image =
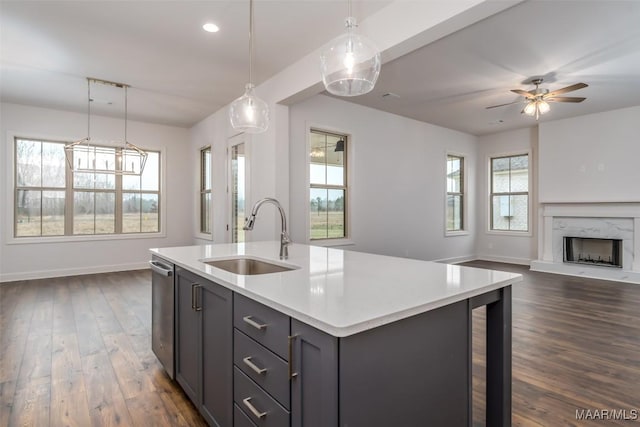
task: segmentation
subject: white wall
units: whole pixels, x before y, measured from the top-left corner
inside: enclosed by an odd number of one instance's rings
[[[247,202],[248,207],[262,197],[274,197],[279,200],[287,213],[292,202],[289,198],[289,149],[291,142],[289,132],[289,105],[319,93],[323,90],[318,64],[320,47],[289,66],[258,86],[255,94],[266,102],[270,109],[270,127],[264,134],[250,135],[246,146],[250,152],[250,196]],[[381,51],[383,62],[387,62],[514,5],[522,0],[491,1],[487,0],[466,0],[453,2],[395,1],[359,23],[359,31],[364,35],[371,37]],[[227,111],[225,107],[194,126],[191,136],[192,155],[191,165],[192,169],[198,168],[197,149],[205,144],[213,144],[219,159],[214,158],[214,168],[227,168],[226,161],[221,161],[219,146],[226,148],[228,139],[234,134],[226,119]],[[251,233],[247,233],[247,240],[270,240],[279,238],[280,221],[275,209],[270,207],[261,210],[259,222]],[[216,189],[226,192],[226,174],[224,178],[225,188],[214,182],[214,240],[218,242],[229,241],[226,229],[228,199],[215,196]],[[210,241],[192,229],[197,244]],[[197,177],[192,173],[192,183],[197,183]],[[238,97],[242,92],[242,88],[238,87]]]
[[[477,168],[477,214],[476,253],[478,258],[505,262],[529,264],[530,260],[537,258],[537,239],[536,235],[537,221],[536,184],[538,134],[537,127],[532,127],[483,136],[479,138],[477,155],[478,159]],[[489,158],[497,155],[522,153],[531,152],[530,169],[533,174],[531,178],[532,188],[530,188],[532,229],[527,235],[496,232],[489,232]]]
[[[640,106],[588,115],[540,124],[539,140],[540,158],[539,162],[540,178],[539,198],[541,203],[565,202],[640,202],[640,169],[637,164],[640,157]]]
[[[190,189],[194,196],[194,208],[192,213],[194,244],[205,244],[213,242],[220,243],[226,242],[228,233],[226,232],[227,212],[226,206],[228,206],[226,190],[226,164],[227,120],[226,110],[222,110],[208,117],[197,124],[190,129],[190,156],[193,165],[190,176],[191,180]],[[207,146],[212,146],[212,214],[211,235],[206,235],[199,232],[200,222],[199,198],[200,178],[200,149]]]
[[[144,268],[149,257],[148,248],[185,245],[192,243],[192,215],[194,208],[193,193],[184,190],[191,187],[191,162],[189,146],[189,130],[181,128],[129,121],[128,136],[130,141],[145,148],[161,150],[164,158],[165,178],[163,182],[162,197],[165,207],[163,236],[148,238],[133,238],[106,240],[91,240],[55,243],[7,243],[12,236],[13,183],[11,158],[12,144],[11,135],[59,140],[73,140],[86,136],[86,114],[82,114],[3,103],[0,112],[1,121],[0,132],[0,198],[3,202],[0,212],[0,281],[6,281],[33,278],[62,276],[89,273]],[[114,134],[121,135],[123,123],[121,119],[92,116],[92,137],[99,139],[112,139]]]
[[[446,154],[447,150],[466,155],[469,176],[475,176],[476,150],[476,138],[470,135],[361,106],[326,96],[319,95],[290,107],[290,214],[291,234],[294,242],[307,242],[306,220],[308,201],[308,191],[306,179],[307,157],[307,133],[310,126],[344,132],[351,136],[349,201],[351,214],[350,229],[354,245],[345,248],[368,252],[428,260],[469,257],[474,255],[475,182],[471,179],[468,184],[470,231],[468,235],[445,237],[445,196]]]

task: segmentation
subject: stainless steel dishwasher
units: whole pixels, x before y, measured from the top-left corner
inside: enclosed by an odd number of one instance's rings
[[[152,349],[170,377],[175,379],[174,360],[174,271],[172,264],[156,256],[152,256],[152,260],[149,262],[152,272]]]

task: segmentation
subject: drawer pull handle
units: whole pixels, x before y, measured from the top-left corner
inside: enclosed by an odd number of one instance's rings
[[[259,330],[263,330],[267,328],[268,325],[266,324],[262,324],[258,323],[252,319],[252,316],[246,316],[242,318],[244,322]]]
[[[288,336],[288,376],[289,380],[291,380],[299,375],[295,372],[293,372],[293,367],[294,363],[293,358],[294,348],[293,350],[294,341],[297,337],[299,335],[291,335],[293,336]]]
[[[268,371],[267,370],[266,368],[260,368],[255,364],[251,361],[252,357],[246,357],[242,359],[244,363],[255,372],[258,374],[264,374]]]
[[[268,412],[259,412],[250,402],[252,398],[248,396],[248,398],[243,399],[243,404],[259,419],[266,417],[267,413]]]

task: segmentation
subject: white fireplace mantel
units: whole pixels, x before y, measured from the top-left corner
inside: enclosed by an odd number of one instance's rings
[[[640,283],[640,203],[545,203],[539,208],[538,260],[531,262],[531,270],[630,282]],[[561,255],[562,247],[562,239],[565,229],[573,234],[578,231],[582,237],[613,238],[622,238],[624,242],[623,269],[563,263]],[[590,224],[583,230],[578,230],[576,224]],[[572,218],[576,219],[572,226]]]

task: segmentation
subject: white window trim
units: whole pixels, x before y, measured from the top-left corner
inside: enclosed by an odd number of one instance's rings
[[[224,242],[231,243],[233,240],[233,229],[232,225],[233,219],[232,204],[232,193],[231,188],[233,180],[231,162],[231,151],[233,147],[240,144],[244,144],[245,170],[245,215],[250,213],[254,202],[251,201],[251,170],[252,144],[253,138],[251,134],[242,132],[233,135],[227,138],[225,153],[226,194],[225,237]],[[252,233],[244,233],[244,242],[252,242]]]
[[[22,244],[55,243],[90,241],[124,240],[139,239],[166,238],[166,233],[167,216],[166,199],[166,147],[154,147],[149,149],[160,153],[160,165],[161,169],[160,178],[160,232],[151,233],[96,234],[92,235],[49,236],[19,237],[14,237],[15,209],[14,191],[15,187],[15,166],[14,162],[15,150],[15,138],[21,138],[48,141],[70,141],[75,139],[65,136],[56,136],[37,134],[30,132],[24,132],[8,131],[6,135],[6,152],[5,171],[6,185],[5,190],[6,200],[12,200],[5,204],[5,222],[4,227],[5,243],[9,245]]]
[[[306,196],[305,203],[305,234],[306,244],[325,247],[344,246],[355,245],[352,235],[351,219],[352,208],[353,170],[353,158],[355,151],[354,137],[350,132],[337,128],[316,123],[307,122],[306,124],[305,173]],[[347,170],[346,178],[347,182],[346,189],[347,200],[345,202],[346,209],[345,214],[346,217],[345,224],[347,232],[345,237],[334,239],[320,239],[312,240],[310,237],[310,209],[309,205],[310,191],[310,176],[309,165],[311,137],[311,129],[347,136],[347,142],[346,146],[347,154],[347,160],[346,164]]]
[[[494,153],[487,156],[485,162],[487,173],[487,193],[485,194],[486,208],[486,227],[485,234],[502,236],[529,237],[533,236],[532,226],[533,222],[532,213],[533,176],[534,166],[532,150],[529,148],[524,150],[517,150],[508,152]],[[528,181],[528,206],[527,231],[504,230],[504,231],[491,229],[491,201],[490,199],[492,190],[491,183],[492,178],[491,159],[502,157],[511,157],[526,154],[528,157],[529,168]]]
[[[445,179],[444,192],[444,233],[445,237],[467,236],[471,234],[470,232],[468,218],[469,218],[468,211],[468,164],[467,166],[468,155],[459,152],[451,151],[446,151],[444,158],[445,163],[444,174]],[[446,163],[448,160],[448,156],[454,156],[463,158],[463,203],[462,207],[463,221],[463,228],[460,230],[453,230],[451,231],[447,230],[447,200],[448,192],[446,186]]]
[[[213,218],[213,145],[209,144],[199,148],[197,152],[198,157],[197,162],[198,166],[197,171],[197,186],[196,199],[198,202],[198,210],[195,215],[196,219],[196,227],[194,235],[195,238],[201,240],[214,241]],[[212,198],[210,216],[210,233],[204,233],[201,231],[202,209],[201,203],[202,167],[202,151],[208,148],[210,149],[211,163],[211,182],[210,182]]]

